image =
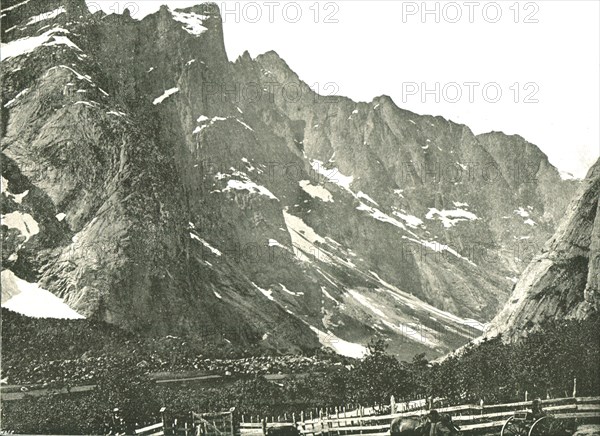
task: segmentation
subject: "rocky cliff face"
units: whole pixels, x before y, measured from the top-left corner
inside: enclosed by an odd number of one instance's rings
[[[327,345],[344,354],[361,355],[364,343],[375,334],[385,334],[403,357],[421,351],[437,356],[476,336],[507,298],[518,273],[553,231],[578,183],[562,180],[540,149],[522,139],[498,133],[476,136],[466,127],[438,117],[422,116],[398,108],[389,97],[381,96],[368,103],[314,93],[273,51],[253,59],[247,54],[230,63],[225,52],[219,9],[213,3],[182,10],[164,8],[138,22],[125,15],[89,14],[83,1],[30,1],[2,4],[2,206],[3,268],[57,295],[80,314],[151,334],[199,334],[286,350]]]
[[[508,339],[517,338],[537,328],[543,321],[574,318],[583,319],[600,308],[599,289],[600,265],[600,160],[590,170],[578,195],[569,207],[555,234],[547,243],[542,253],[535,257],[523,273],[508,302],[501,312],[495,317],[486,335],[492,336],[501,333]]]

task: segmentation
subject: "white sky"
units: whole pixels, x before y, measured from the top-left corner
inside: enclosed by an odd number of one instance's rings
[[[406,1],[297,1],[217,1],[224,16],[225,45],[231,61],[246,50],[253,56],[274,49],[306,83],[312,85],[319,82],[321,93],[328,94],[324,86],[328,81],[336,83],[337,93],[364,102],[383,94],[390,95],[398,106],[423,114],[439,115],[469,126],[476,134],[494,130],[520,135],[539,146],[559,169],[582,177],[600,154],[599,122],[600,118],[600,1],[523,1],[427,2],[426,7],[432,11],[439,7],[439,23],[434,13],[422,17],[423,3]],[[87,5],[120,12],[127,4],[137,19],[158,10],[163,0],[135,1],[92,0]],[[168,1],[171,8],[187,7],[199,1]],[[464,82],[474,82],[474,102],[469,101],[469,86]],[[439,83],[439,102],[435,102],[435,83]],[[538,102],[524,103],[530,93]],[[457,102],[448,101],[456,98],[457,88],[463,95]],[[502,92],[500,99],[493,103],[498,87]],[[420,95],[423,89],[433,90],[432,94]],[[520,90],[515,103],[515,82]],[[454,23],[447,22],[456,19],[458,11],[463,16]],[[498,8],[502,15],[494,22]],[[483,96],[483,86],[487,84],[487,94]]]

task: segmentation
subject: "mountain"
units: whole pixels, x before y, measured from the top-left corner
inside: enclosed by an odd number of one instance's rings
[[[571,204],[555,234],[547,243],[542,253],[535,257],[523,273],[505,307],[493,320],[486,334],[493,337],[501,332],[506,339],[514,339],[535,330],[546,320],[584,319],[600,309],[599,287],[600,269],[600,159],[590,170],[576,198]]]
[[[369,338],[383,334],[402,358],[421,352],[438,356],[479,335],[508,297],[518,274],[553,232],[579,182],[563,180],[544,154],[521,137],[494,133],[475,136],[468,127],[439,117],[420,115],[398,108],[389,96],[379,96],[369,103],[315,93],[274,51],[253,58],[247,53],[230,63],[225,50],[219,8],[210,2],[179,11],[165,7],[137,22],[128,15],[90,14],[83,0],[9,1],[2,11],[2,202],[3,274],[21,287],[10,287],[12,296],[27,287],[55,294],[80,315],[151,335],[186,334],[292,352],[325,345],[345,355],[360,356]]]

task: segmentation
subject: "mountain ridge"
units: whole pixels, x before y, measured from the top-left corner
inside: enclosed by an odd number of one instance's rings
[[[328,346],[342,353],[357,353],[372,335],[385,335],[398,353],[408,356],[420,350],[437,356],[475,337],[508,297],[513,278],[553,230],[576,184],[563,181],[543,153],[533,153],[517,176],[507,174],[511,156],[492,154],[469,128],[438,117],[418,115],[400,108],[386,95],[367,103],[314,93],[275,52],[227,61],[220,15],[214,3],[173,11],[165,7],[139,21],[127,16],[83,12],[84,1],[62,2],[29,2],[7,11],[2,39],[12,44],[42,31],[51,32],[38,48],[3,60],[3,101],[15,101],[2,109],[2,172],[9,185],[3,184],[3,267],[57,295],[77,311],[131,329],[160,335],[220,330],[226,340],[290,350]],[[32,17],[64,5],[66,11],[31,26],[22,25]],[[38,225],[40,231],[30,236],[21,231],[28,214]],[[4,217],[12,212],[17,222],[6,226]],[[18,203],[13,197],[26,189],[29,193]],[[497,168],[495,179],[483,169]],[[496,143],[511,140],[494,136]]]

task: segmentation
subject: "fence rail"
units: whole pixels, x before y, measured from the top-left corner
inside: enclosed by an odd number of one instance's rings
[[[374,409],[360,409],[350,411],[320,412],[318,417],[305,418],[303,412],[297,420],[295,415],[286,416],[284,420],[275,422],[273,417],[270,423],[267,418],[256,418],[249,422],[234,420],[232,411],[221,414],[211,414],[210,421],[214,424],[216,419],[222,416],[223,426],[213,425],[218,436],[265,436],[269,429],[284,426],[294,425],[302,436],[390,436],[390,422],[397,417],[421,417],[429,412],[423,408],[413,410],[376,415]],[[451,414],[455,423],[466,433],[500,428],[515,412],[528,409],[531,405],[531,400],[513,403],[482,405],[467,404],[463,405],[437,408],[438,412]],[[561,419],[600,419],[600,397],[577,397],[542,400],[544,410],[554,417]],[[136,435],[143,436],[182,435],[191,436],[199,433],[208,436],[216,436],[206,428],[198,428],[199,422],[205,423],[205,419],[197,420],[192,425],[179,428],[175,425],[167,425],[163,422],[136,430]],[[208,418],[208,414],[193,414],[191,416]],[[373,415],[365,415],[365,410]]]

